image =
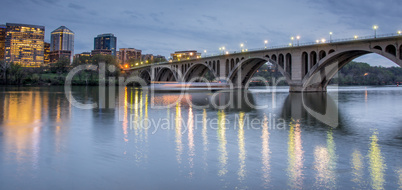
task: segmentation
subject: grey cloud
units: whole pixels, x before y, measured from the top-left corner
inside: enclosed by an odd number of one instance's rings
[[[82,10],[86,8],[85,7],[74,3],[69,3],[68,7],[74,9],[78,10]]]

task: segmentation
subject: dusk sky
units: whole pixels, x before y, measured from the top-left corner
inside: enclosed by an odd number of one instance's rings
[[[46,26],[45,41],[50,42],[50,32],[62,25],[67,27],[75,32],[75,53],[93,50],[93,38],[102,33],[113,33],[117,38],[117,48],[133,48],[140,49],[145,53],[159,54],[169,57],[170,53],[180,50],[197,50],[201,52],[206,49],[208,54],[217,53],[220,46],[225,46],[228,51],[239,51],[241,42],[249,49],[264,47],[264,40],[269,40],[269,46],[290,44],[290,36],[301,35],[300,43],[313,41],[323,38],[329,39],[329,31],[333,32],[333,39],[344,38],[350,38],[356,35],[361,36],[374,35],[372,25],[379,25],[378,34],[397,33],[395,32],[402,29],[402,18],[400,14],[402,4],[401,0],[387,0],[319,1],[308,0],[290,1],[247,0],[249,1],[227,0],[182,1],[178,0],[165,1],[157,0],[134,1],[124,0],[108,1],[104,0],[88,1],[33,0],[3,0],[0,9],[0,23],[20,23]],[[369,55],[357,59],[374,65],[397,66],[390,61],[377,55]]]

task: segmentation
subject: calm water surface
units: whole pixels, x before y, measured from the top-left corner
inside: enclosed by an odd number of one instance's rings
[[[133,88],[126,88],[120,94],[122,98],[107,96],[108,101],[103,102],[96,87],[74,87],[72,95],[80,103],[97,103],[100,108],[92,109],[80,109],[71,105],[67,99],[63,87],[0,87],[0,189],[85,189],[89,188],[106,189],[215,189],[220,188],[235,189],[303,189],[344,189],[402,189],[402,87],[343,87],[338,90],[331,88],[327,94],[289,94],[286,89],[280,89],[275,93],[260,89],[251,89],[245,96],[235,95],[236,102],[225,108],[212,108],[213,104],[224,106],[231,97],[229,93],[191,93],[183,97],[174,93],[153,94]],[[319,119],[313,114],[329,115],[328,119]],[[247,103],[265,107],[258,110]]]

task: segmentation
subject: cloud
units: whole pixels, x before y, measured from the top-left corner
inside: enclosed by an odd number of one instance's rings
[[[85,7],[74,3],[69,3],[68,6],[70,8],[78,10],[82,10],[86,8]]]

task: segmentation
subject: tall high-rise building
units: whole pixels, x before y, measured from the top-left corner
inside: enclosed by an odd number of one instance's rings
[[[130,59],[133,60],[137,60],[139,63],[141,60],[141,54],[142,52],[143,51],[132,48],[120,48],[119,51],[119,61],[122,65],[127,64]]]
[[[111,50],[113,56],[116,56],[116,49],[117,39],[113,34],[109,33],[105,34],[101,34],[94,38],[94,50]]]
[[[5,56],[5,46],[6,30],[6,26],[4,25],[0,25],[0,60],[4,60]]]
[[[41,66],[44,62],[44,41],[45,27],[43,26],[30,25],[24,24],[6,23],[6,27],[5,54],[5,58],[6,62],[13,62],[19,64],[21,64],[26,67],[37,67]]]
[[[71,63],[74,53],[74,32],[64,26],[60,26],[60,27],[51,32],[51,42],[50,51],[54,53],[51,54],[55,54],[55,51],[60,52],[66,51],[70,51],[71,53],[70,61]]]

